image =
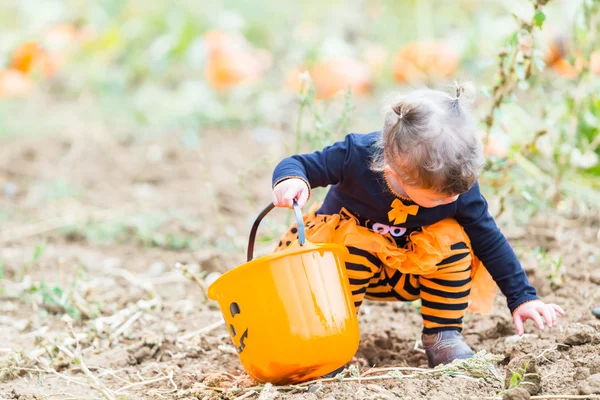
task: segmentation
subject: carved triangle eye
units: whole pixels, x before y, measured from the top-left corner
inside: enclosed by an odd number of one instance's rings
[[[232,317],[236,317],[234,316],[241,313],[241,311],[239,306],[236,302],[232,302],[230,305],[230,312]]]

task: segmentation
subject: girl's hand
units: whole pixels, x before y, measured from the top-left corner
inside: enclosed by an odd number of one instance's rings
[[[522,336],[524,332],[523,325],[528,318],[534,320],[539,329],[544,330],[544,321],[549,328],[556,324],[558,317],[564,315],[565,311],[559,306],[555,304],[547,304],[540,300],[535,300],[523,304],[514,312],[513,317],[515,327],[519,336]]]
[[[301,179],[295,178],[291,178],[283,181],[276,185],[272,194],[272,202],[277,207],[293,208],[293,200],[297,201],[300,208],[304,208],[309,196],[309,188],[305,182]]]

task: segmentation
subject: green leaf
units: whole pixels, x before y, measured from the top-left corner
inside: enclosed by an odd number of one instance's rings
[[[45,249],[46,245],[45,243],[41,243],[35,247],[34,252],[32,258],[34,263],[35,262],[39,260],[39,259],[42,255]]]
[[[541,11],[538,11],[534,16],[534,18],[533,19],[536,25],[541,28],[546,18],[545,14]]]
[[[510,379],[509,386],[511,388],[517,387],[520,383],[522,379],[522,375],[517,372],[512,371],[512,375]]]

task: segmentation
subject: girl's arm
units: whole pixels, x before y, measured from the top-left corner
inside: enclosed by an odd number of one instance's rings
[[[538,299],[535,288],[531,285],[521,265],[512,248],[497,226],[493,218],[489,213],[487,202],[480,192],[478,183],[476,183],[471,190],[459,197],[458,212],[455,219],[462,225],[470,239],[474,253],[480,259],[507,299],[507,304],[512,314],[518,306],[527,302]]]
[[[324,187],[342,182],[344,177],[344,166],[348,165],[352,151],[352,135],[347,135],[344,141],[337,142],[332,145],[326,147],[322,150],[311,153],[295,155],[284,159],[277,165],[274,171],[272,179],[273,188],[281,182],[291,178],[296,178],[304,181],[309,188],[316,187]]]

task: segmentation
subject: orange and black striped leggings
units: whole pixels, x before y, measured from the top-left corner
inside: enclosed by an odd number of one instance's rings
[[[350,255],[346,262],[346,267],[349,278],[354,303],[358,311],[364,298],[380,301],[404,301],[409,302],[421,298],[421,312],[424,324],[423,333],[435,333],[446,330],[462,330],[464,314],[467,308],[471,285],[472,256],[470,248],[463,241],[452,244],[450,254],[438,264],[438,271],[428,275],[418,275],[404,274],[397,270],[382,265],[381,261],[374,254],[355,247],[348,247]]]

